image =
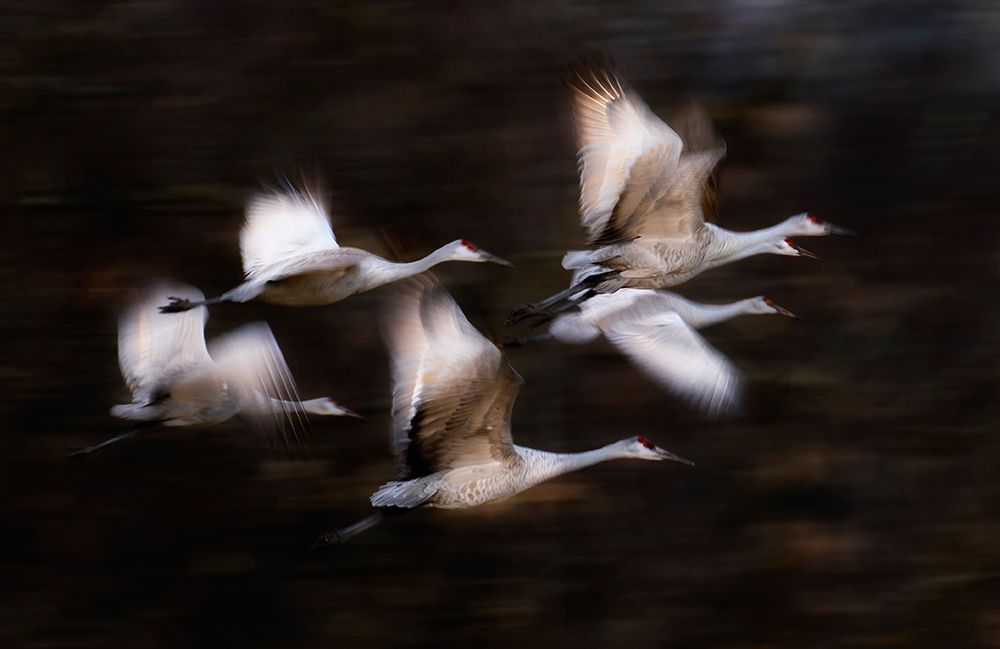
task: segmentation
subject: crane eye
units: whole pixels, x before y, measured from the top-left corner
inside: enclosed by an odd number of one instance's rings
[[[645,447],[650,450],[654,449],[653,443],[649,440],[643,437],[638,437],[636,441],[641,445]]]
[[[792,239],[788,238],[787,237],[784,241],[786,245],[787,245],[793,249],[798,249],[797,246]]]
[[[769,306],[773,306],[774,304],[773,300],[765,295],[764,299],[764,303]]]
[[[814,215],[810,213],[808,214],[807,215],[807,219],[811,222],[815,224],[821,224],[822,222],[821,220]]]
[[[476,251],[479,249],[478,248],[475,244],[470,241],[462,239],[461,244],[462,245],[471,251]]]

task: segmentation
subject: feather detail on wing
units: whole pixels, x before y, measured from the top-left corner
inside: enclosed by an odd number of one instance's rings
[[[315,252],[337,248],[338,244],[331,227],[327,207],[317,195],[307,190],[297,191],[291,189],[287,192],[274,191],[259,194],[251,198],[246,209],[246,220],[240,234],[240,243],[244,272],[248,280],[259,276],[288,258],[304,253]]]
[[[137,300],[125,310],[119,321],[118,348],[119,363],[123,377],[131,392],[135,402],[145,404],[157,399],[160,385],[170,377],[184,371],[211,364],[204,337],[204,329],[208,316],[207,307],[200,306],[179,314],[161,314],[158,307],[173,296],[199,302],[205,299],[203,293],[194,287],[176,283],[160,282],[143,291]]]
[[[308,431],[296,386],[280,349],[268,325],[262,322],[245,325],[212,340],[209,349],[214,365],[212,372],[215,379],[224,385],[230,397],[238,403],[240,412],[264,430],[280,432],[286,445],[299,445],[302,441],[299,437]]]
[[[618,239],[639,237],[658,238],[678,238],[690,236],[704,221],[703,204],[710,175],[726,151],[720,148],[691,154],[684,154],[676,164],[669,167],[664,165],[662,155],[655,151],[636,161],[610,218],[607,232],[609,237]]]
[[[740,402],[741,378],[737,369],[719,352],[710,345],[676,313],[668,312],[640,320],[622,321],[606,328],[605,335],[622,353],[664,387],[692,403],[708,414],[719,415],[736,409]]]
[[[657,160],[660,164],[673,165],[681,154],[683,142],[676,132],[654,114],[637,94],[625,88],[609,60],[599,56],[583,58],[566,75],[565,82],[570,91],[577,137],[581,193],[580,200],[581,222],[588,232],[588,243],[608,242],[620,234],[610,223],[615,206],[637,159]]]
[[[575,308],[556,317],[549,326],[549,331],[558,341],[570,344],[583,344],[593,340],[601,335],[604,321],[627,308],[648,291],[626,288],[622,288],[613,293],[597,294],[582,302]],[[585,271],[576,271],[570,286],[575,285],[592,273]]]
[[[678,294],[664,290],[623,288],[613,293],[597,295],[581,304],[579,308],[586,319],[603,329],[609,329],[615,326],[646,322],[661,317],[664,313],[677,311],[689,302]],[[682,311],[679,315],[684,316]]]
[[[517,462],[518,458],[511,441],[509,429],[511,410],[522,380],[505,360],[500,350],[471,325],[448,293],[441,287],[427,278],[418,278],[410,283],[385,312],[384,329],[391,359],[394,386],[392,443],[406,477],[415,478],[448,468],[491,462]]]
[[[693,102],[669,117],[668,121],[684,143],[684,152],[688,154],[719,150],[724,154],[726,146],[724,141],[715,128],[707,112],[700,106]],[[701,210],[705,221],[714,222],[721,197],[720,186],[721,168],[717,165],[710,172],[704,183],[701,201]]]
[[[570,344],[587,344],[602,335],[600,330],[585,319],[580,311],[574,311],[569,313],[562,314],[556,317],[549,326],[548,332],[559,342]]]
[[[635,92],[626,88],[606,58],[587,58],[573,68],[565,81],[571,90],[577,136],[581,189],[580,205],[582,225],[588,230],[588,244],[595,246],[630,240],[640,236],[665,238],[688,237],[707,217],[712,218],[718,202],[718,182],[712,171],[725,154],[725,146],[702,109],[691,105],[677,117],[677,128],[673,128],[654,114]]]

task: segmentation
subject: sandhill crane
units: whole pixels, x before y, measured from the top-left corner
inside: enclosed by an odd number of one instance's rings
[[[210,351],[205,342],[204,327],[208,317],[207,308],[199,307],[178,316],[161,315],[156,308],[169,294],[202,301],[204,296],[199,290],[185,285],[161,283],[145,291],[123,314],[119,322],[118,355],[121,372],[132,394],[133,402],[112,406],[111,415],[137,423],[132,428],[99,444],[76,451],[66,458],[71,459],[87,455],[154,425],[177,426],[220,423],[240,414],[267,428],[289,429],[294,436],[302,412],[321,415],[360,417],[330,398],[322,398],[300,401],[291,375],[275,339],[266,323],[252,323],[214,339]]]
[[[603,335],[621,352],[662,386],[682,397],[711,416],[735,410],[739,404],[742,380],[739,372],[726,358],[695,331],[741,315],[760,314],[776,314],[796,318],[793,314],[763,295],[721,305],[696,303],[667,290],[624,289],[610,294],[599,294],[580,304],[578,309],[560,315],[551,322],[547,333],[530,338],[513,338],[507,343],[513,345],[554,340],[571,344],[585,344]]]
[[[257,195],[250,200],[246,212],[246,221],[240,233],[240,245],[246,282],[218,297],[195,302],[174,296],[160,311],[167,313],[184,311],[196,306],[221,302],[244,302],[257,299],[276,304],[297,306],[331,304],[358,293],[423,272],[440,263],[448,261],[489,262],[507,266],[512,264],[463,239],[446,244],[422,259],[406,263],[393,262],[361,249],[339,246],[332,230],[327,207],[315,193],[308,190],[298,191],[290,186],[287,192],[274,191]]]
[[[467,508],[505,499],[558,475],[611,459],[672,460],[690,464],[688,460],[660,448],[643,437],[632,437],[583,453],[553,453],[514,445],[510,436],[511,410],[523,379],[507,363],[502,352],[471,325],[448,293],[440,286],[422,278],[394,303],[387,315],[385,330],[391,360],[394,385],[392,411],[394,449],[400,462],[400,479],[382,485],[369,499],[374,507],[411,509],[416,507]],[[319,544],[342,541],[382,521],[382,512],[320,538]]]
[[[797,214],[776,225],[751,232],[732,232],[705,221],[713,216],[715,184],[706,182],[725,153],[725,145],[703,112],[692,108],[680,123],[681,135],[655,115],[634,91],[627,89],[608,61],[599,58],[582,60],[565,80],[570,91],[578,143],[581,223],[587,231],[588,249],[567,252],[562,266],[573,271],[595,265],[607,273],[589,275],[586,286],[604,294],[622,288],[664,288],[681,284],[705,270],[750,256],[765,253],[815,257],[792,242],[794,236],[853,235],[848,229],[825,222],[808,213]],[[512,314],[512,321],[547,310],[573,292],[573,287],[535,305],[526,305]]]

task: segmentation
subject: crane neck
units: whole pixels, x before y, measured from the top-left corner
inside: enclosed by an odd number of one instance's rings
[[[624,451],[621,443],[615,443],[603,447],[578,453],[556,453],[521,447],[517,447],[519,454],[531,464],[534,479],[539,482],[560,475],[571,472],[609,460],[625,458],[630,456]]]
[[[302,401],[277,399],[272,397],[267,397],[273,410],[289,412],[298,410],[307,413],[317,415],[334,415],[345,414],[341,406],[334,404],[335,408],[331,410],[331,403],[329,399],[323,398],[315,398]]]
[[[772,242],[782,236],[789,236],[793,233],[790,222],[791,218],[780,223],[763,229],[744,232],[740,232],[729,230],[710,224],[705,225],[712,234],[712,241],[707,256],[709,268],[714,267],[755,255],[765,253]]]
[[[676,309],[683,319],[691,326],[697,329],[712,326],[750,312],[751,305],[755,299],[750,298],[727,304],[710,304],[688,303]]]
[[[307,402],[293,401],[278,399],[257,390],[253,390],[254,399],[243,405],[243,412],[254,415],[264,415],[270,412],[280,411],[303,410],[308,411]]]
[[[395,262],[384,260],[379,273],[379,284],[383,284],[413,276],[424,272],[441,263],[450,259],[453,251],[450,243],[444,245],[421,259],[410,262]]]
[[[292,406],[297,406],[306,412],[311,414],[322,415],[330,414],[328,407],[328,400],[320,398],[315,399],[311,399],[299,402],[290,402]]]

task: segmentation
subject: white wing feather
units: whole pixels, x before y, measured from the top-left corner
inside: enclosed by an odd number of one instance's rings
[[[394,389],[392,411],[394,452],[401,453],[409,443],[410,425],[420,404],[451,398],[460,387],[483,374],[492,377],[503,360],[502,353],[468,322],[458,305],[445,293],[426,280],[414,281],[420,288],[403,292],[392,304],[385,317],[385,336],[389,348]]]
[[[738,408],[742,382],[739,371],[719,352],[711,346],[677,314],[671,312],[648,318],[638,322],[622,322],[605,330],[605,336],[628,358],[666,388],[693,403],[709,414],[716,415]]]
[[[580,199],[581,223],[587,230],[591,242],[599,238],[607,225],[636,160],[657,149],[661,150],[660,161],[668,165],[677,164],[684,145],[678,134],[652,112],[635,93],[625,90],[621,81],[606,65],[599,64],[593,67],[580,67],[567,82],[572,91],[572,102],[577,135],[581,193]]]
[[[286,426],[290,429],[293,441],[298,442],[298,431],[305,432],[306,426],[296,386],[276,340],[267,324],[259,322],[246,325],[213,339],[209,349],[217,378],[225,384],[231,398],[237,401],[241,414],[250,416],[264,428],[286,432]]]
[[[585,344],[600,336],[605,319],[629,307],[643,292],[635,289],[622,288],[613,293],[595,295],[587,300],[580,303],[577,308],[556,317],[549,327],[549,331],[558,341],[569,344]],[[573,285],[578,281],[575,274]]]
[[[245,276],[250,279],[260,276],[280,266],[283,261],[298,254],[339,248],[331,226],[327,209],[320,198],[306,191],[285,193],[275,191],[254,196],[247,205],[245,223],[240,234],[241,253]]]
[[[557,341],[568,344],[585,344],[593,341],[601,335],[601,329],[586,321],[582,314],[578,311],[559,315],[553,320],[549,327],[549,332]]]
[[[410,426],[423,393],[423,386],[425,358],[431,350],[420,317],[420,290],[401,290],[386,310],[383,320],[383,335],[389,351],[393,387],[392,410],[392,425],[390,445],[396,455],[401,456],[407,446]]]
[[[122,315],[119,322],[118,353],[121,371],[135,402],[146,403],[157,396],[157,388],[177,373],[212,364],[204,339],[204,329],[208,316],[207,308],[203,306],[178,314],[161,314],[158,307],[172,297],[184,298],[195,302],[206,299],[201,291],[187,285],[163,282],[148,288]]]

